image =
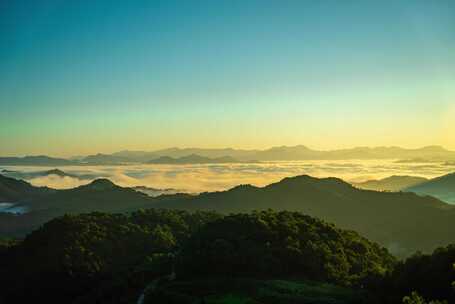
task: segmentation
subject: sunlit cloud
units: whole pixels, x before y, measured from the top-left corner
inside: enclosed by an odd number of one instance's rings
[[[446,174],[454,170],[454,166],[443,163],[397,163],[391,160],[383,161],[304,161],[257,163],[197,165],[142,165],[120,166],[85,166],[61,167],[60,169],[67,173],[79,178],[50,175],[27,180],[37,186],[46,186],[58,189],[64,189],[76,187],[88,183],[97,178],[108,178],[118,185],[126,187],[145,186],[157,189],[164,189],[171,188],[193,193],[208,191],[216,191],[228,189],[240,184],[252,184],[258,186],[263,186],[280,180],[286,177],[306,174],[316,177],[337,177],[350,182],[360,182],[371,179],[383,178],[392,175],[410,175],[430,178]],[[43,171],[42,167],[13,167],[9,169],[25,172]]]

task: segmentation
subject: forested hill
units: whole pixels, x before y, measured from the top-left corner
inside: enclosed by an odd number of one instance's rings
[[[432,255],[418,254],[400,263],[384,248],[353,231],[344,230],[324,221],[296,212],[270,210],[245,214],[222,215],[209,212],[189,212],[173,210],[148,209],[127,215],[100,213],[62,216],[52,220],[27,236],[22,242],[0,241],[0,254],[1,284],[0,303],[102,303],[121,304],[134,303],[144,288],[157,280],[158,290],[150,290],[146,297],[147,303],[201,303],[201,297],[237,293],[244,298],[256,298],[261,303],[297,303],[390,304],[401,303],[402,298],[415,290],[427,299],[440,299],[455,300],[451,285],[455,278],[452,265],[455,261],[455,246],[437,249]],[[172,273],[174,280],[171,285],[159,281]],[[230,284],[222,285],[222,277],[230,279]],[[207,300],[206,303],[221,303]],[[207,281],[201,285],[201,278]]]
[[[239,186],[227,191],[210,193],[204,193],[199,196],[156,203],[155,207],[191,210],[213,210],[224,213],[271,209],[298,211],[332,222],[341,227],[355,230],[391,249],[396,255],[405,255],[417,250],[430,251],[439,246],[455,242],[455,208],[432,197],[422,197],[412,193],[388,193],[357,189],[349,184],[337,178],[327,178],[319,179],[304,175],[290,178],[286,178],[279,182],[260,188],[248,185]]]
[[[105,179],[96,180],[90,184],[67,190],[55,190],[43,195],[37,195],[22,203],[31,209],[27,214],[17,215],[0,213],[0,236],[22,236],[54,217],[69,213],[75,214],[94,211],[111,212],[131,212],[139,209],[160,208],[190,210],[212,210],[222,213],[234,213],[268,209],[298,211],[334,223],[343,228],[352,229],[385,246],[398,256],[405,256],[418,250],[429,252],[435,248],[455,242],[455,207],[444,203],[435,198],[421,196],[411,193],[391,193],[362,190],[358,189],[339,179],[333,178],[319,179],[304,175],[285,179],[279,182],[260,188],[249,185],[241,185],[227,191],[206,193],[194,196],[190,195],[166,195],[154,198],[129,188],[120,187]],[[25,183],[27,189],[39,190]],[[22,182],[15,180],[19,186]]]
[[[36,199],[43,195],[53,192],[51,189],[43,187],[35,187],[25,181],[7,177],[0,174],[0,203],[5,202],[12,202]]]

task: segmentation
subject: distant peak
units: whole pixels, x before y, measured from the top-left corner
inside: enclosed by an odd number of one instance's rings
[[[229,191],[241,191],[248,190],[257,189],[259,188],[250,184],[241,184],[239,185],[238,185],[230,189]]]
[[[436,151],[434,152],[441,151],[447,151],[444,147],[437,145],[429,145],[431,146],[426,146],[422,148],[422,150],[431,151]]]
[[[85,186],[88,187],[92,189],[101,190],[110,189],[116,187],[116,186],[113,182],[108,179],[102,178],[101,178],[93,181],[89,184]]]
[[[62,176],[67,174],[63,171],[59,169],[51,169],[53,170],[49,170],[45,172],[49,175],[57,175]]]
[[[280,185],[286,184],[290,184],[311,183],[328,183],[342,185],[350,185],[341,179],[334,177],[319,178],[304,174],[305,175],[300,175],[291,177],[287,177],[283,179],[279,182],[274,185],[282,184]]]

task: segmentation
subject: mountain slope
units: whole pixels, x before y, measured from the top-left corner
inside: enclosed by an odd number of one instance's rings
[[[73,189],[59,190],[52,194],[29,203],[32,210],[49,210],[58,211],[62,213],[80,213],[96,211],[107,212],[123,212],[129,210],[133,210],[143,206],[147,206],[153,199],[145,194],[134,190],[130,188],[125,188],[118,186],[106,179],[98,179],[90,183]]]
[[[353,185],[359,188],[367,190],[384,191],[394,191],[392,192],[400,191],[406,188],[420,184],[429,180],[423,177],[409,176],[399,176],[395,175],[383,179],[375,180],[370,180],[360,183],[353,183]]]
[[[75,214],[97,211],[104,212],[120,212],[133,211],[142,208],[149,208],[155,199],[144,194],[129,188],[120,187],[105,179],[98,179],[89,184],[72,189],[64,190],[52,190],[44,188],[37,188],[25,182],[12,179],[7,179],[16,181],[14,191],[6,192],[0,188],[0,194],[8,193],[8,198],[12,198],[21,203],[29,212],[19,215],[0,212],[0,237],[22,237],[26,234],[37,228],[44,223],[54,218],[68,213]],[[10,199],[7,201],[11,202],[14,200]],[[0,183],[1,188],[4,183]]]
[[[411,193],[378,192],[358,189],[339,179],[333,178],[319,179],[304,175],[291,178],[286,178],[279,182],[260,188],[248,185],[238,186],[230,190],[221,192],[203,193],[199,195],[165,195],[153,198],[129,188],[120,187],[105,179],[99,179],[87,185],[67,190],[57,190],[44,196],[39,196],[27,202],[30,212],[22,216],[0,215],[0,235],[16,235],[29,231],[52,218],[67,213],[81,213],[94,211],[111,212],[125,212],[149,208],[165,208],[191,210],[212,210],[224,213],[271,209],[279,210],[298,211],[336,224],[342,228],[352,229],[389,248],[394,254],[405,255],[417,250],[430,251],[439,246],[455,242],[455,207],[444,203],[433,197],[424,197]]]
[[[51,193],[53,190],[47,188],[41,187],[35,187],[28,183],[24,181],[11,178],[0,175],[0,202],[18,202],[26,200],[35,199],[43,195]]]
[[[156,203],[155,207],[191,210],[213,210],[225,213],[270,209],[281,210],[300,211],[336,224],[343,228],[353,229],[386,246],[396,254],[405,254],[418,250],[429,251],[440,245],[445,245],[455,241],[455,208],[431,197],[421,197],[413,193],[389,193],[357,189],[339,179],[333,178],[318,179],[307,176],[300,176],[291,178],[286,178],[280,182],[261,188],[247,185],[239,186],[225,192],[204,193],[198,196]]]
[[[430,195],[438,198],[441,200],[451,204],[455,204],[455,173],[451,173],[440,177],[435,178],[423,183],[413,186],[409,187],[404,190],[412,192],[422,195]]]

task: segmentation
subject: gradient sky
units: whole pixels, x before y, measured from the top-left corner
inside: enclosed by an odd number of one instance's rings
[[[62,156],[131,149],[149,150],[173,146],[261,148],[277,145],[304,144],[313,148],[325,149],[361,146],[395,145],[413,147],[437,144],[455,150],[455,1],[246,1],[13,1],[0,1],[0,155],[48,154]]]

